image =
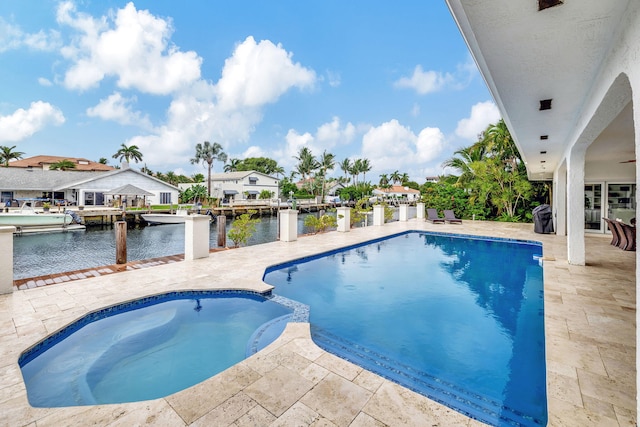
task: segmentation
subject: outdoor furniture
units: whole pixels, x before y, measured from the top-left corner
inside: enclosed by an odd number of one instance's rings
[[[627,242],[626,246],[622,249],[626,251],[636,251],[636,231],[635,227],[633,227],[627,224],[620,222],[620,225],[623,231],[623,233]]]
[[[445,219],[438,216],[437,210],[432,208],[428,208],[427,210],[426,208],[427,214],[427,221],[428,221],[435,224],[436,223],[445,223]]]
[[[608,218],[603,218],[612,234],[612,239],[610,243],[610,244],[617,247],[620,241],[620,236],[618,231],[616,227],[612,223],[613,221]]]
[[[445,221],[451,223],[449,224],[454,224],[454,223],[458,224],[462,224],[462,220],[455,217],[455,213],[451,210],[444,210],[444,217]]]

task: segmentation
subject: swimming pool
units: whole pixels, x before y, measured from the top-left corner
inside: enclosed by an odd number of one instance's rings
[[[320,347],[470,416],[493,425],[546,425],[546,377],[544,347],[544,326],[541,245],[534,242],[479,238],[468,236],[418,232],[407,232],[398,235],[272,267],[265,272],[264,281],[275,286],[274,293],[309,305],[312,337]]]
[[[284,299],[270,298],[253,292],[235,291],[184,291],[157,295],[99,310],[84,317],[48,337],[23,353],[19,360],[30,405],[37,407],[55,407],[130,402],[163,397],[198,383],[239,362],[277,337],[295,310],[279,302]]]

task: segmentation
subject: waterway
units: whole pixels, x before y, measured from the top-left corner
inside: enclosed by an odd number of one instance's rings
[[[112,226],[94,226],[82,231],[34,234],[26,234],[14,237],[14,280],[115,264],[115,232]],[[127,261],[134,261],[184,253],[184,224],[167,224],[164,225],[129,228],[127,232]],[[247,245],[252,245],[275,241],[277,237],[277,217],[261,217],[255,231]],[[210,248],[217,248],[217,226],[211,223],[210,232]],[[303,225],[305,216],[314,214],[301,214],[298,221],[298,234],[310,233]],[[227,218],[227,233],[234,221]],[[234,243],[227,237],[227,247]]]

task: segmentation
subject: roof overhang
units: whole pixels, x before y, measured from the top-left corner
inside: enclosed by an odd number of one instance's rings
[[[535,180],[550,180],[571,141],[573,131],[600,71],[621,31],[622,21],[631,0],[590,0],[570,1],[539,11],[537,0],[520,1],[506,0],[446,0],[452,14],[527,166],[529,178]],[[541,110],[542,100],[552,100],[550,109]]]

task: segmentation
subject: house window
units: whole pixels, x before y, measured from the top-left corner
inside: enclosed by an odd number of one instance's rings
[[[160,204],[171,204],[171,193],[169,192],[161,192],[160,195]]]
[[[11,191],[2,191],[0,195],[0,199],[2,204],[2,206],[6,206],[6,202],[9,201],[13,200],[13,192]]]
[[[258,178],[256,177],[249,177],[249,184],[252,185],[256,185],[258,180]]]

